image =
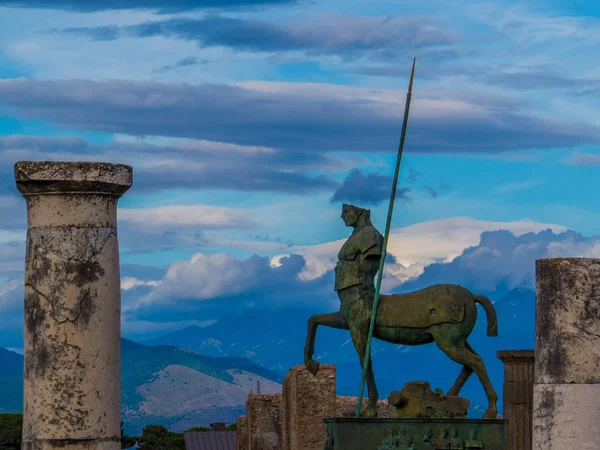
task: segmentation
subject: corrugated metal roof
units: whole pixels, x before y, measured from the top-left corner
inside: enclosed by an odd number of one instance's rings
[[[208,431],[206,432],[189,432],[184,434],[186,450],[236,450],[236,431]]]

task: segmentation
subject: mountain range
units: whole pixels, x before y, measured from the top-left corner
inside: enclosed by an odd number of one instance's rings
[[[204,328],[192,326],[144,343],[148,345],[169,345],[184,348],[215,357],[228,355],[246,358],[266,368],[283,374],[290,368],[303,362],[303,350],[306,337],[308,317],[318,311],[296,308],[251,310],[227,316],[222,320]],[[535,291],[520,288],[510,291],[494,302],[499,322],[499,337],[486,336],[486,318],[482,307],[478,311],[478,322],[470,338],[469,342],[484,359],[492,382],[501,398],[503,378],[503,365],[496,355],[498,350],[534,348],[535,318]],[[372,350],[373,366],[381,398],[386,398],[392,390],[401,389],[404,383],[411,380],[428,380],[432,386],[448,390],[460,372],[460,366],[452,361],[433,344],[418,347],[400,346],[374,340]],[[314,358],[325,364],[337,364],[337,395],[357,396],[362,372],[355,349],[347,331],[318,327]],[[472,400],[472,412],[477,417],[479,405],[484,406],[486,402],[484,392],[476,377],[472,376],[461,393]]]
[[[238,415],[244,414],[247,393],[256,389],[259,380],[263,394],[280,392],[283,378],[289,368],[302,363],[308,318],[318,311],[299,308],[251,309],[227,316],[206,328],[191,326],[151,341],[139,343],[122,339],[122,415],[127,434],[138,434],[143,426],[150,423],[164,424],[175,432],[216,421],[233,422]],[[374,340],[372,351],[374,371],[381,398],[386,398],[392,390],[400,390],[406,381],[426,380],[435,388],[449,389],[460,371],[460,366],[449,359],[433,344],[416,347],[394,345]],[[478,321],[469,342],[485,360],[492,383],[502,398],[503,366],[496,356],[497,350],[518,349],[532,349],[534,345],[535,292],[531,290],[514,289],[495,302],[499,320],[499,337],[486,337],[486,317],[480,307]],[[357,396],[362,372],[354,347],[347,331],[319,327],[314,357],[324,364],[337,364],[337,395]],[[0,412],[20,411],[22,407],[22,356],[0,348]],[[470,416],[479,417],[486,405],[484,390],[473,375],[460,394],[471,399]]]
[[[150,424],[162,424],[174,431],[181,431],[196,426],[205,425],[213,421],[231,423],[244,413],[247,396],[251,390],[256,390],[258,381],[262,393],[275,393],[281,391],[281,376],[246,359],[233,357],[214,358],[198,354],[192,351],[169,346],[149,347],[123,338],[121,344],[122,366],[122,418],[125,432],[130,435],[139,435],[144,426]],[[0,412],[22,412],[23,368],[23,356],[0,348],[0,359],[3,363],[0,367]]]

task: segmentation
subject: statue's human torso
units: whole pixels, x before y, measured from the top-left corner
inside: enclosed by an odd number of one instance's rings
[[[361,286],[361,291],[366,292],[371,292],[374,288],[374,279],[378,269],[383,248],[383,237],[376,228],[371,225],[368,225],[354,231],[339,251],[336,269],[335,290],[338,291],[354,286]]]

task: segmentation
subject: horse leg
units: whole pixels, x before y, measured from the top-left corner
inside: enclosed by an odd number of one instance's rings
[[[313,360],[314,349],[317,329],[319,325],[340,329],[349,329],[348,325],[341,315],[339,311],[338,312],[325,314],[314,315],[309,318],[308,323],[308,329],[304,352],[304,364],[312,375],[315,376],[319,367],[319,363]]]
[[[379,398],[372,368],[372,360],[369,358],[369,363],[367,368],[366,379],[368,391],[368,397],[369,399],[367,409],[360,415],[364,417],[377,417],[377,402]],[[358,353],[361,365],[361,368],[364,368],[364,360],[366,356],[367,340],[368,336],[363,327],[358,326],[353,324],[350,328],[350,332],[353,343]]]
[[[453,360],[458,363],[472,369],[477,375],[485,390],[488,401],[488,408],[483,417],[484,419],[497,418],[497,401],[498,397],[490,381],[482,358],[478,355],[468,350],[465,341],[453,341],[446,339],[440,334],[434,337],[439,348]]]
[[[457,396],[460,392],[466,382],[469,378],[473,372],[473,370],[470,366],[463,365],[463,366],[459,375],[455,382],[446,395],[449,396]],[[468,342],[465,342],[466,349],[472,353],[479,356],[472,348]]]

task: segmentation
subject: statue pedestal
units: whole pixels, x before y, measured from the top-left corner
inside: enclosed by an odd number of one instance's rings
[[[505,421],[500,419],[444,419],[422,418],[326,418],[327,436],[323,450],[386,450],[390,449],[419,450],[473,450],[477,449],[494,450],[505,450],[504,429]]]

